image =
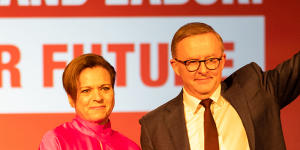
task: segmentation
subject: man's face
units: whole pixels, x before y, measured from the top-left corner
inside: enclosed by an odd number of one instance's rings
[[[111,77],[108,71],[102,67],[97,66],[92,68],[87,68],[82,71],[79,76],[79,84],[77,92],[77,99],[75,103],[69,95],[69,101],[72,107],[74,107],[78,116],[83,119],[88,121],[95,122],[102,124],[106,123],[113,109],[114,105],[114,90],[111,81]]]
[[[212,95],[212,94],[217,88],[221,81],[222,75],[222,71],[224,67],[225,61],[225,54],[222,54],[221,43],[216,36],[212,33],[204,33],[206,34],[201,34],[188,37],[182,40],[177,44],[176,49],[176,59],[184,61],[192,59],[205,60],[211,58],[222,58],[218,67],[214,70],[208,70],[203,62],[200,65],[199,69],[193,72],[189,72],[186,68],[184,64],[180,63],[174,59],[170,60],[173,69],[177,75],[181,77],[185,90],[191,95],[199,99],[203,99],[207,98]]]

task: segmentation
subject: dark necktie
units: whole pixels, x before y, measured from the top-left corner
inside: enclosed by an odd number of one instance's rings
[[[210,109],[210,104],[211,106],[212,100],[210,99],[205,99],[200,102],[201,106],[202,104],[205,108],[204,115],[204,150],[219,150],[218,135],[218,134],[215,122]]]

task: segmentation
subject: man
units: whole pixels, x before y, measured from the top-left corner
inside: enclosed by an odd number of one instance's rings
[[[243,67],[234,73],[225,80],[221,81],[226,55],[224,52],[222,39],[217,32],[207,24],[201,23],[189,23],[180,28],[175,34],[173,38],[171,47],[172,55],[170,62],[175,73],[180,76],[183,82],[183,89],[177,97],[156,109],[150,112],[140,119],[141,129],[141,145],[143,150],[214,150],[278,150],[286,150],[281,126],[280,115],[280,109],[284,107],[296,98],[300,92],[300,54],[299,52],[292,58],[279,65],[273,70],[263,72],[257,64],[251,63]]]

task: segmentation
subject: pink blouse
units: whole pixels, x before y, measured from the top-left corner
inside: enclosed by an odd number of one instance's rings
[[[39,147],[40,150],[140,150],[139,146],[131,140],[124,136],[118,132],[111,129],[110,121],[104,125],[100,125],[96,123],[89,122],[78,117],[77,117],[70,122],[67,122],[57,127],[53,130],[48,131],[43,137]]]

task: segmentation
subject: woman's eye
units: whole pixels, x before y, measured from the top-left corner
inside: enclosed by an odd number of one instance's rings
[[[110,90],[110,87],[102,87],[102,90],[106,90],[104,91]]]
[[[83,90],[82,89],[81,93],[88,93],[90,91],[87,89]]]

